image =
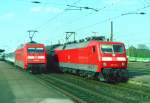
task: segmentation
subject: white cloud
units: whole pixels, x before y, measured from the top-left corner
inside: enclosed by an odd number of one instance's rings
[[[52,7],[45,7],[37,6],[39,7],[35,7],[31,8],[31,12],[38,13],[59,13],[63,11],[63,10],[58,8]]]
[[[0,15],[0,19],[4,19],[9,20],[14,18],[15,14],[11,12],[10,12]]]

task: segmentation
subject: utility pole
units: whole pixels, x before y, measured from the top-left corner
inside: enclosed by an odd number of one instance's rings
[[[73,34],[74,38],[74,42],[75,40],[75,32],[66,32],[66,39],[65,37],[67,43],[69,39]]]
[[[147,13],[143,12],[127,12],[129,13],[124,13],[120,15],[122,16],[129,15],[132,14],[130,15],[135,14],[145,15]],[[113,41],[113,35],[114,37],[113,30],[113,21],[111,21],[111,30],[110,37],[110,41]]]
[[[110,41],[113,41],[113,21],[111,21],[111,30],[110,37]]]
[[[143,12],[138,12],[140,13],[136,12],[130,12],[126,13],[120,15],[122,16],[133,14],[137,14],[144,15],[147,13]],[[110,41],[113,41],[113,35],[114,37],[113,30],[113,21],[111,21],[111,30],[110,37]]]
[[[29,37],[31,42],[33,42],[33,40],[34,34],[38,32],[37,30],[28,30],[27,32],[29,33]]]

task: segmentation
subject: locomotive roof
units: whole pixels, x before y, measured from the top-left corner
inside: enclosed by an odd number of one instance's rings
[[[124,44],[120,42],[103,41],[91,40],[93,41],[87,41],[79,43],[81,42],[77,43],[67,44],[65,44],[61,46],[56,47],[56,50],[62,50],[65,49],[63,50],[68,49],[81,48],[94,45],[98,43],[101,44]]]
[[[24,46],[29,45],[44,45],[39,43],[33,42],[27,42],[29,43],[21,44],[20,47],[19,45],[17,49],[23,48]]]
[[[55,49],[61,49],[59,50],[67,49],[80,48],[86,47],[89,43],[91,41],[88,41],[80,43],[66,44],[58,47]]]

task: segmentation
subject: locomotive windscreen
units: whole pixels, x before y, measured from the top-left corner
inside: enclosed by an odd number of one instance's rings
[[[103,53],[123,53],[124,51],[124,49],[123,45],[119,44],[102,44],[101,49]]]
[[[43,53],[44,51],[44,49],[42,48],[28,48],[28,53]]]

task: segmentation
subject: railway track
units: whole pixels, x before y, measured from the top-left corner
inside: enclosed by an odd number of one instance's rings
[[[99,103],[103,102],[108,103],[112,102],[117,103],[121,103],[121,102],[113,98],[108,98],[107,96],[103,95],[91,90],[88,88],[83,87],[79,85],[77,85],[74,83],[72,83],[60,78],[48,75],[46,76],[38,76],[39,79],[40,77],[40,79],[45,81],[55,86],[56,87],[60,88],[66,91],[72,95],[74,95],[76,98],[74,98],[74,100],[80,103],[80,102],[89,103]],[[75,99],[78,98],[81,100],[83,101],[78,101]]]
[[[91,103],[98,103],[103,102],[108,103],[112,102],[113,103],[124,103],[128,101],[128,103],[137,103],[145,101],[150,101],[150,93],[149,95],[150,89],[148,88],[142,87],[138,87],[135,85],[129,83],[115,84],[109,84],[97,81],[91,80],[76,76],[67,74],[50,74],[48,75],[37,75],[37,77],[44,81],[53,85],[56,87],[68,92],[69,93],[77,98],[79,98],[78,100],[82,100],[82,102]],[[81,101],[77,101],[79,102]]]
[[[40,81],[38,82],[42,84],[46,87],[52,87],[58,90],[62,93],[68,96],[78,103],[104,103],[102,102],[109,103],[142,103],[140,102],[149,103],[150,101],[150,90],[149,86],[139,85],[128,83],[110,84],[93,80],[88,79],[80,77],[75,75],[67,74],[53,74],[55,73],[48,74],[36,75],[32,75],[28,73],[23,71],[27,76],[29,76],[35,80]],[[18,70],[22,71],[21,69]]]
[[[51,81],[46,79],[46,78],[39,75],[37,77],[36,75],[36,80],[40,83],[46,87],[49,87],[47,88],[52,87],[64,94],[69,97],[77,103],[87,103],[87,102],[81,99],[67,91],[63,89],[56,85],[54,81],[52,79]],[[35,78],[34,77],[34,79],[35,79]]]

